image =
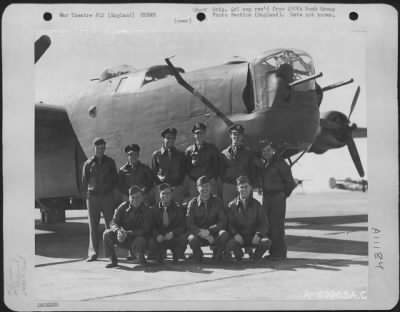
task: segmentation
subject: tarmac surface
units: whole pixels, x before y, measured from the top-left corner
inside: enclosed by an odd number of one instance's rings
[[[118,250],[120,267],[111,269],[104,269],[109,259],[103,258],[91,263],[86,263],[88,239],[87,210],[70,210],[66,212],[67,222],[63,224],[42,225],[38,208],[35,214],[35,287],[37,300],[66,301],[73,300],[98,302],[137,301],[146,300],[157,301],[228,300],[233,303],[227,308],[236,309],[235,301],[276,300],[289,300],[350,299],[366,299],[368,284],[368,232],[367,193],[344,191],[328,191],[324,193],[294,193],[287,202],[286,227],[288,250],[288,259],[281,261],[270,261],[265,259],[258,263],[253,263],[247,258],[240,264],[217,263],[212,260],[210,251],[207,247],[203,248],[206,258],[204,263],[198,264],[190,260],[182,261],[177,265],[172,264],[171,253],[163,265],[150,262],[146,265],[141,265],[136,261],[126,261],[127,250]],[[189,246],[186,250],[186,256],[192,254]]]

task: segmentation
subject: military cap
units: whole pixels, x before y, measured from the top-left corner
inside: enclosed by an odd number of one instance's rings
[[[134,185],[130,187],[129,190],[129,196],[131,196],[135,194],[140,192],[143,193],[144,193],[144,189],[143,189],[136,185]]]
[[[163,183],[159,185],[159,191],[161,192],[165,190],[166,189],[170,189],[172,190],[171,184],[170,186],[168,183]]]
[[[205,176],[202,176],[198,178],[197,181],[197,186],[199,186],[210,182],[210,179]]]
[[[192,133],[195,133],[195,131],[200,130],[205,131],[207,127],[203,123],[199,122],[201,123],[197,123],[193,126],[192,130]]]
[[[125,148],[125,153],[129,154],[131,152],[140,152],[140,148],[139,145],[135,144],[129,144],[131,145],[127,145]]]
[[[176,128],[168,128],[166,129],[161,132],[161,136],[164,137],[168,134],[170,134],[174,136],[178,135],[177,134],[177,132]]]
[[[95,138],[93,141],[93,145],[97,145],[95,146],[101,145],[105,145],[106,143],[104,139],[99,137]]]
[[[241,176],[237,178],[236,181],[237,185],[245,184],[247,184],[245,183],[250,184],[250,182],[247,176]]]
[[[233,133],[231,132],[236,131],[242,134],[243,134],[245,129],[244,128],[241,124],[235,124],[229,127],[229,133]]]

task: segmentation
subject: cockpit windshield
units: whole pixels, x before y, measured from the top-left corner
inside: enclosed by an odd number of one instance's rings
[[[256,110],[267,108],[271,106],[275,97],[274,93],[277,89],[277,78],[282,78],[289,83],[309,76],[314,75],[315,71],[312,59],[306,52],[294,49],[276,49],[265,53],[252,61],[252,66],[251,66],[256,97]],[[307,90],[315,88],[315,81],[311,80],[296,87],[296,90]]]

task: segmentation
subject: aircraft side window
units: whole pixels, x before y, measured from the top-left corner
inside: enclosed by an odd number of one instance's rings
[[[135,76],[132,76],[122,77],[116,88],[115,92],[118,93],[130,93],[135,91],[141,87],[143,83],[144,79],[143,75],[139,75]]]

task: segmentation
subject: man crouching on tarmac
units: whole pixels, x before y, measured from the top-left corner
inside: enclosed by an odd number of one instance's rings
[[[205,175],[197,179],[198,196],[193,198],[188,204],[187,215],[187,227],[190,233],[188,237],[188,243],[193,252],[193,258],[198,262],[202,262],[203,257],[202,246],[210,245],[210,247],[213,251],[213,259],[220,261],[222,258],[225,245],[228,238],[228,234],[225,229],[227,221],[222,200],[218,197],[211,194],[211,186],[210,181]]]
[[[122,248],[129,249],[132,255],[137,253],[140,263],[145,265],[146,261],[144,254],[147,246],[147,240],[150,235],[152,220],[151,210],[144,201],[144,190],[135,185],[129,188],[129,201],[124,202],[118,207],[110,224],[110,229],[105,231],[103,237],[106,257],[110,257],[111,262],[105,266],[108,268],[112,268],[118,266],[118,261],[115,252],[114,246],[115,244]]]
[[[168,183],[163,183],[159,185],[160,201],[158,205],[151,209],[153,218],[153,226],[152,237],[149,241],[149,248],[155,256],[158,263],[163,263],[165,254],[167,249],[171,249],[173,256],[173,264],[177,264],[179,261],[179,256],[183,255],[186,248],[186,237],[185,233],[186,223],[186,217],[182,209],[172,200],[173,196],[173,189]]]
[[[247,247],[256,248],[254,255],[254,260],[256,261],[260,260],[263,255],[271,246],[271,242],[266,236],[268,229],[268,220],[265,211],[259,202],[252,197],[252,189],[249,180],[246,176],[240,176],[237,180],[237,187],[239,194],[237,197],[228,204],[228,230],[231,237],[226,246],[225,251],[230,261],[232,250],[234,253],[236,262],[240,262],[244,256],[242,248]]]

